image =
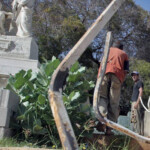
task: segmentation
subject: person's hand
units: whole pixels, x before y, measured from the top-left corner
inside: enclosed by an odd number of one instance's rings
[[[134,109],[137,109],[138,108],[138,104],[137,102],[134,106]]]

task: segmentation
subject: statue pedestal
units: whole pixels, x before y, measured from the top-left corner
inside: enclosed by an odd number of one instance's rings
[[[0,36],[0,115],[1,113],[0,122],[0,138],[2,138],[10,135],[11,131],[9,128],[10,118],[15,114],[19,101],[19,99],[15,94],[8,90],[4,89],[6,87],[9,76],[11,74],[13,75],[23,69],[24,70],[32,69],[33,71],[37,71],[38,61],[38,47],[36,43],[33,38],[30,37],[26,38],[21,38],[14,36]]]
[[[20,58],[29,59],[38,60],[38,47],[35,41],[32,37],[21,38],[16,36],[6,36],[2,35],[1,37],[0,35],[0,56],[3,57],[7,57],[12,58],[12,57],[16,58]]]

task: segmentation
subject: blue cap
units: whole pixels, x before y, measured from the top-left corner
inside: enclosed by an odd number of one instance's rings
[[[132,77],[134,74],[139,75],[139,72],[135,71],[134,70],[131,74]]]

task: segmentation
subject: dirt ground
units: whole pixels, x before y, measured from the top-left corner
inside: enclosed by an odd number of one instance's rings
[[[115,144],[117,146],[121,144],[119,143],[125,143],[125,139],[126,141],[128,146],[128,150],[150,150],[150,145],[144,144],[145,143],[140,143],[133,139],[132,138],[129,140],[126,139],[125,136],[119,135],[120,136],[115,136],[113,135],[109,136],[97,134],[95,134],[93,138],[83,139],[85,140],[81,142],[89,143],[89,145],[93,145],[93,144],[95,145],[96,143],[98,150],[102,150],[107,147],[109,147],[109,145],[113,145],[112,150],[115,150]],[[37,148],[21,147],[20,147],[0,147],[0,150],[53,150],[55,149],[51,149]],[[119,148],[117,147],[116,147],[117,150]],[[59,150],[61,150],[60,148]]]
[[[96,135],[95,133],[94,138],[90,139],[86,139],[90,144],[94,143],[94,144],[98,145],[98,150],[102,150],[107,147],[108,149],[108,147],[113,150],[120,149],[121,147],[120,148],[117,146],[121,145],[121,142],[123,146],[125,142],[126,143],[128,147],[128,150],[146,150],[150,150],[149,145],[146,145],[142,143],[139,143],[135,140],[131,138],[132,139],[127,139],[126,136],[119,135],[115,136],[117,135],[114,136],[114,135],[109,136],[97,134]],[[142,148],[143,147],[144,147],[144,149]],[[110,147],[111,146],[113,147]],[[142,145],[142,147],[141,146]]]

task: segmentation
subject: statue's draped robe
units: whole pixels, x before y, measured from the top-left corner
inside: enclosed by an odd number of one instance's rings
[[[17,29],[18,27],[17,34],[15,35],[22,37],[27,37],[32,35],[32,16],[34,4],[35,0],[15,0],[13,6],[14,4],[14,8],[16,4],[17,6],[18,7],[20,4],[21,6],[20,10],[19,8],[17,8],[17,15],[18,14],[16,19]]]

